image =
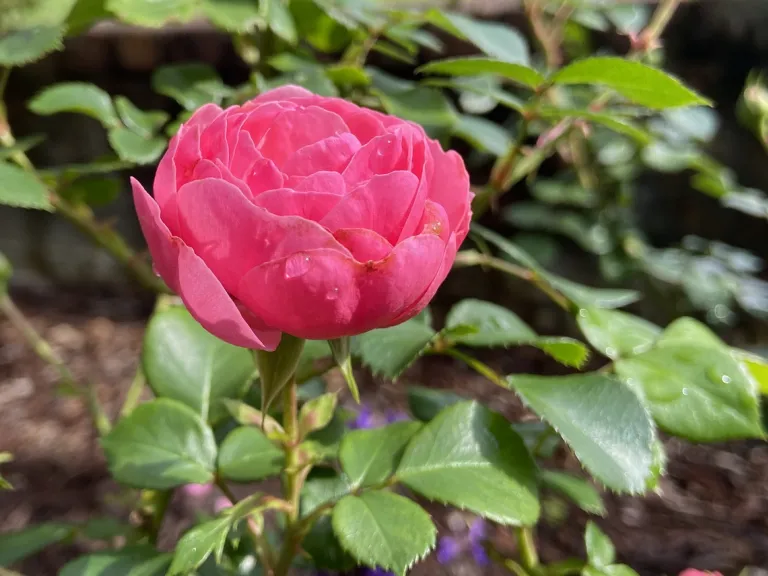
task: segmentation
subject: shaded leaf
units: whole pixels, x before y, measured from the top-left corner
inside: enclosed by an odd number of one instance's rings
[[[48,86],[29,101],[28,106],[31,111],[40,115],[50,115],[65,112],[85,114],[98,120],[107,128],[120,126],[120,122],[109,94],[100,88],[92,84],[77,82],[67,82]]]
[[[471,76],[487,74],[493,74],[532,88],[536,88],[545,81],[544,77],[535,70],[527,66],[499,60],[484,58],[470,57],[466,58],[455,58],[431,62],[416,70],[421,73],[433,73],[457,76]]]
[[[602,568],[612,564],[615,560],[615,548],[610,540],[593,521],[588,521],[585,532],[585,545],[589,562],[593,566]]]
[[[127,128],[114,128],[108,131],[108,139],[112,149],[116,152],[120,159],[139,164],[150,164],[159,159],[165,149],[167,143],[165,139],[161,137],[146,138]]]
[[[453,126],[453,134],[468,142],[480,151],[490,153],[496,156],[502,156],[508,151],[512,144],[511,138],[508,132],[503,128],[497,124],[484,118],[476,116],[461,114]]]
[[[423,422],[428,422],[438,415],[445,408],[466,400],[466,398],[455,393],[447,391],[418,386],[410,386],[407,391],[409,408],[412,415]]]
[[[279,474],[284,463],[284,452],[264,435],[259,428],[251,427],[239,427],[232,431],[226,438],[219,449],[218,462],[218,472],[221,477],[238,482],[249,482],[259,480],[271,475]]]
[[[242,396],[255,372],[253,359],[248,350],[223,342],[205,330],[183,307],[172,307],[155,314],[149,322],[144,338],[142,353],[142,365],[149,384],[156,396],[171,398],[190,406],[205,420],[216,421],[225,414],[225,407],[220,403],[223,398],[237,398]]]
[[[71,537],[74,533],[74,528],[70,525],[59,523],[45,523],[26,528],[22,530],[0,534],[0,566],[9,566],[40,551],[48,546],[61,542]]]
[[[606,511],[604,502],[599,492],[588,480],[562,472],[550,470],[541,470],[540,477],[543,485],[565,496],[575,503],[581,509],[591,514],[604,515]]]
[[[125,548],[118,550],[105,550],[82,556],[66,564],[60,572],[58,576],[165,576],[171,561],[171,554],[161,554],[148,547],[139,546]]]
[[[117,481],[133,487],[163,490],[190,483],[205,484],[212,481],[216,458],[216,445],[213,433],[194,411],[185,405],[170,399],[157,399],[139,406],[128,416],[120,420],[102,442],[111,473]]]
[[[187,110],[194,110],[209,102],[219,103],[223,98],[231,93],[231,89],[223,83],[214,69],[209,66],[199,63],[187,63],[161,67],[152,75],[152,86],[155,91],[175,100]]]
[[[187,574],[199,566],[213,553],[217,560],[221,558],[228,534],[231,527],[231,521],[229,517],[224,516],[198,525],[184,534],[179,541],[174,552],[173,561],[168,571],[168,576],[182,575]]]
[[[0,66],[22,66],[33,62],[42,58],[48,54],[63,49],[62,41],[65,30],[64,26],[58,25],[56,26],[37,26],[20,30],[0,31]]]
[[[375,373],[394,380],[423,353],[437,332],[416,319],[413,319],[394,327],[371,331],[353,338],[353,354],[359,356],[363,363]]]
[[[0,204],[14,207],[47,210],[52,212],[53,208],[49,199],[48,190],[38,178],[15,165],[0,161]]]
[[[116,96],[114,102],[116,110],[125,127],[136,133],[148,138],[154,134],[167,122],[169,115],[163,111],[144,111],[136,107],[130,100],[123,96]]]

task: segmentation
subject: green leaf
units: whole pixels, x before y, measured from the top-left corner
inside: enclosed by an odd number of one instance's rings
[[[87,539],[109,541],[120,536],[129,538],[138,536],[138,532],[137,528],[123,521],[113,517],[96,517],[88,520],[81,530],[82,535]]]
[[[497,156],[502,156],[508,151],[512,144],[511,138],[508,132],[503,128],[497,124],[484,118],[476,116],[460,114],[453,128],[453,134],[461,138],[469,143],[482,152],[487,152]]]
[[[517,30],[504,24],[476,20],[458,13],[446,12],[433,9],[426,12],[426,17],[432,24],[472,43],[487,55],[505,62],[528,65],[530,60],[528,46],[524,36]]]
[[[156,396],[171,398],[187,404],[205,420],[215,421],[225,415],[225,407],[220,403],[223,398],[237,398],[242,396],[255,372],[254,362],[248,350],[223,342],[202,328],[183,307],[172,307],[155,314],[150,321],[145,334],[142,353],[142,365],[149,384]]]
[[[221,401],[230,414],[240,425],[247,426],[253,426],[261,429],[269,436],[276,433],[279,434],[285,433],[282,427],[270,414],[265,416],[262,412],[243,402],[225,399]]]
[[[652,422],[641,402],[633,392],[616,380],[597,373],[589,373],[555,377],[524,375],[509,376],[507,380],[528,406],[557,430],[584,466],[595,478],[614,491],[635,493],[644,492],[653,461],[652,447],[655,436]]]
[[[647,131],[639,126],[630,119],[619,115],[613,111],[603,112],[596,112],[586,109],[551,108],[543,107],[538,109],[538,113],[542,118],[553,119],[569,118],[573,117],[578,118],[583,118],[592,122],[606,127],[613,131],[630,137],[638,143],[646,146],[652,142],[653,136]]]
[[[24,208],[37,209],[52,211],[53,207],[50,203],[48,190],[37,177],[12,164],[0,161],[0,205]]]
[[[0,160],[11,158],[16,154],[20,152],[26,152],[35,147],[47,139],[45,136],[40,134],[31,135],[16,139],[15,143],[11,146],[0,147]]]
[[[200,0],[202,12],[206,17],[218,27],[228,32],[237,32],[244,33],[253,31],[256,27],[260,20],[259,7],[253,0]]]
[[[330,422],[333,417],[336,408],[338,397],[336,393],[327,393],[311,400],[305,403],[301,408],[299,416],[299,431],[302,438],[314,431],[325,428]]]
[[[597,288],[585,286],[551,273],[547,272],[544,277],[553,287],[577,305],[589,308],[600,308],[611,309],[624,307],[639,300],[640,294],[635,290]]]
[[[85,32],[100,20],[105,20],[111,17],[106,8],[105,0],[77,0],[66,20],[68,36],[75,36]]]
[[[79,178],[65,187],[59,190],[59,195],[71,202],[77,204],[83,203],[93,207],[104,206],[116,200],[119,195],[121,187],[120,181],[116,178],[112,177],[94,176]]]
[[[220,103],[223,98],[231,93],[231,89],[223,83],[214,69],[209,66],[198,63],[183,63],[159,68],[153,75],[152,80],[153,89],[157,92],[175,100],[186,109],[192,111],[209,102]]]
[[[582,571],[582,576],[639,576],[637,572],[627,565],[619,564],[615,564],[598,568],[592,566],[586,566]]]
[[[601,496],[597,490],[588,480],[562,472],[549,470],[542,470],[540,473],[540,478],[543,485],[565,496],[571,500],[580,508],[586,512],[603,516],[606,512],[605,505]]]
[[[339,86],[344,86],[352,88],[364,88],[370,86],[372,79],[366,70],[354,66],[341,64],[326,67],[325,72],[329,79]]]
[[[125,127],[142,136],[148,138],[155,134],[168,120],[169,116],[165,111],[152,111],[146,112],[136,107],[130,100],[123,96],[115,96],[115,107],[119,116]]]
[[[768,362],[763,358],[745,351],[736,349],[734,352],[735,356],[747,370],[749,374],[756,384],[761,395],[768,395]]]
[[[505,525],[526,525],[535,523],[540,511],[536,488],[534,464],[521,438],[503,417],[474,402],[462,402],[447,408],[419,431],[409,444],[396,473],[396,477],[404,484],[428,498],[468,510]]]
[[[256,350],[255,355],[259,371],[261,390],[261,411],[267,414],[272,404],[279,396],[290,379],[294,377],[301,362],[305,340],[283,333],[278,346],[274,351]]]
[[[121,20],[134,25],[150,27],[160,27],[169,22],[177,22],[182,23],[187,22],[196,16],[199,5],[198,0],[164,0],[160,1],[152,0],[106,0],[106,7]]]
[[[445,408],[466,400],[466,398],[452,392],[434,389],[418,386],[412,386],[407,389],[409,407],[411,414],[418,419],[424,422],[428,422],[438,415]]]
[[[693,105],[711,105],[710,101],[686,87],[678,80],[662,71],[638,62],[616,57],[592,57],[577,61],[562,68],[551,77],[551,81],[558,84],[591,84],[609,87],[634,103],[654,109],[661,109]]]
[[[341,444],[339,455],[342,468],[348,477],[351,484],[356,489],[362,486],[369,486],[383,483],[394,474],[407,445],[411,439],[421,428],[421,422],[399,422],[379,429],[353,431],[346,435]]]
[[[156,161],[162,154],[166,146],[166,140],[161,137],[146,138],[127,128],[120,127],[109,130],[108,135],[108,139],[111,147],[116,152],[120,159],[139,164],[150,164]]]
[[[326,469],[314,469],[310,477],[305,484],[301,494],[301,513],[304,518],[322,506],[334,502],[351,493],[352,488],[347,477],[338,475],[334,472]]]
[[[588,351],[582,343],[569,338],[540,337],[513,312],[501,306],[488,302],[472,299],[466,299],[453,306],[446,319],[446,328],[450,330],[463,326],[473,328],[473,331],[449,336],[450,340],[459,344],[477,347],[484,347],[518,345],[531,345],[539,348],[557,360],[569,366],[581,366],[588,359]]]
[[[78,113],[90,116],[100,121],[105,127],[110,128],[120,126],[120,122],[109,94],[100,88],[92,84],[77,82],[67,82],[52,85],[46,88],[29,101],[28,106],[31,111],[40,115],[51,115],[64,112]]]
[[[216,445],[213,433],[195,411],[185,405],[170,399],[157,399],[139,406],[128,416],[120,420],[108,435],[101,440],[112,475],[118,482],[137,488],[164,490],[190,483],[203,484],[212,482],[216,459]]]
[[[226,438],[220,447],[218,459],[218,472],[221,477],[238,482],[249,482],[259,480],[271,475],[275,475],[279,473],[284,463],[284,452],[265,436],[257,427],[239,427],[232,431]]]
[[[167,574],[168,567],[171,562],[171,554],[160,554],[148,547],[139,546],[137,547],[129,547],[118,550],[105,550],[82,556],[66,564],[60,572],[58,576],[163,576]]]
[[[278,36],[290,44],[296,44],[298,37],[296,27],[292,16],[286,2],[282,0],[262,0],[260,8],[266,13],[266,21],[270,29]]]
[[[26,29],[5,31],[0,31],[0,66],[10,67],[26,65],[42,58],[48,54],[63,49],[63,37],[65,30],[64,26],[37,26]]]
[[[417,69],[417,73],[434,73],[455,76],[471,76],[487,74],[493,74],[534,89],[541,85],[546,79],[535,70],[527,66],[494,59],[471,57],[466,58],[455,58],[431,62]]]
[[[677,319],[667,326],[663,333],[658,339],[657,344],[661,346],[683,344],[693,344],[703,346],[710,346],[716,348],[724,348],[725,344],[711,329],[702,323],[692,318],[686,317]]]
[[[577,323],[591,345],[597,350],[611,359],[638,354],[650,349],[661,332],[661,328],[639,317],[624,312],[613,310],[603,310],[595,308],[582,308],[577,315]]]
[[[174,552],[173,561],[168,572],[168,576],[183,575],[188,574],[199,566],[213,553],[217,560],[221,558],[228,534],[232,523],[229,517],[223,516],[196,526],[184,534],[178,543]]]
[[[435,546],[436,530],[429,516],[421,507],[404,497],[390,492],[374,491],[355,496],[346,496],[334,507],[332,521],[333,528],[343,547],[359,562],[371,567],[379,567],[393,571],[400,576],[404,576],[407,570],[416,562],[425,556]]]
[[[74,533],[74,528],[70,525],[59,523],[44,523],[14,532],[7,532],[0,535],[0,566],[9,566],[23,559],[36,553],[49,546],[70,538]]]
[[[615,548],[610,540],[593,521],[588,521],[585,532],[585,543],[587,556],[591,565],[601,568],[611,565],[615,560]]]
[[[747,373],[728,348],[703,344],[687,343],[672,339],[671,343],[659,341],[659,346],[642,354],[615,362],[616,371],[629,385],[640,392],[658,425],[669,433],[695,441],[709,442],[743,438],[762,438],[764,434],[761,426],[757,390]]]
[[[359,356],[363,363],[369,367],[374,374],[381,375],[394,380],[423,353],[436,334],[434,330],[417,320],[413,319],[394,327],[370,331],[354,338],[353,343],[353,354]]]
[[[387,113],[421,124],[429,134],[449,129],[457,122],[458,117],[452,105],[443,92],[432,88],[421,86],[416,86],[407,90],[394,93],[387,93],[377,90],[373,91],[379,96],[383,107]]]

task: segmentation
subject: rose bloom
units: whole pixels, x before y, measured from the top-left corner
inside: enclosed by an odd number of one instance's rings
[[[417,125],[358,106],[341,99],[320,97],[296,86],[283,86],[241,105],[222,110],[212,103],[201,107],[179,130],[157,168],[152,198],[137,180],[131,179],[136,210],[158,274],[182,299],[192,315],[210,332],[231,344],[256,349],[274,350],[282,332],[307,339],[332,339],[395,325],[415,316],[426,306],[451,268],[457,249],[467,234],[471,217],[469,179],[462,159],[454,151],[446,152]]]

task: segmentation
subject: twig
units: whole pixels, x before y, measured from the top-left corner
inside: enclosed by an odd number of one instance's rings
[[[0,310],[21,333],[30,347],[39,358],[56,369],[59,374],[61,381],[69,385],[85,398],[95,425],[100,435],[106,435],[111,428],[111,424],[99,402],[94,386],[89,383],[85,385],[78,383],[67,366],[50,345],[35,329],[22,312],[7,295],[0,298]]]

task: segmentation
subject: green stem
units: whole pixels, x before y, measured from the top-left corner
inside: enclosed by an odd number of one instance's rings
[[[129,415],[138,404],[146,384],[146,379],[141,366],[140,365],[137,369],[131,384],[126,394],[123,405],[120,412],[120,416],[123,417]]]
[[[474,251],[466,250],[458,253],[454,264],[457,267],[478,265],[498,270],[532,283],[560,307],[570,312],[574,311],[570,301],[562,294],[550,285],[547,281],[534,271],[513,264],[501,259]]]
[[[272,549],[262,530],[248,517],[247,524],[248,532],[252,540],[258,558],[263,570],[264,576],[273,576],[274,556]],[[223,479],[216,477],[215,484],[234,506],[239,500],[235,495]]]
[[[293,375],[283,391],[283,427],[287,439],[285,443],[285,467],[283,488],[284,498],[290,505],[290,509],[286,517],[285,538],[275,572],[275,576],[284,576],[288,574],[303,537],[302,524],[299,520],[300,506],[300,496],[307,469],[301,465],[299,449],[300,439],[300,432],[298,424],[298,410],[297,387],[295,377]]]
[[[67,366],[50,345],[36,330],[8,295],[0,297],[0,312],[5,315],[14,326],[20,331],[27,343],[39,358],[56,369],[62,382],[70,386],[78,392],[86,401],[96,428],[102,437],[111,430],[111,424],[98,399],[95,388],[92,384],[83,385],[76,380]]]
[[[148,536],[151,543],[156,545],[165,516],[173,494],[173,490],[167,490],[152,492],[151,501],[151,517],[148,529]]]
[[[433,352],[451,356],[462,361],[479,374],[485,377],[495,384],[509,390],[509,386],[504,378],[494,370],[484,363],[454,348],[450,347],[443,350]]]
[[[658,6],[645,30],[641,33],[642,45],[644,51],[652,49],[661,36],[679,7],[682,0],[663,0]]]
[[[522,563],[526,570],[530,572],[538,572],[540,564],[538,555],[531,527],[520,527],[515,529],[517,535],[518,545]]]
[[[546,571],[547,576],[572,576],[580,574],[585,566],[585,562],[578,559],[572,559],[548,565],[547,564]]]

